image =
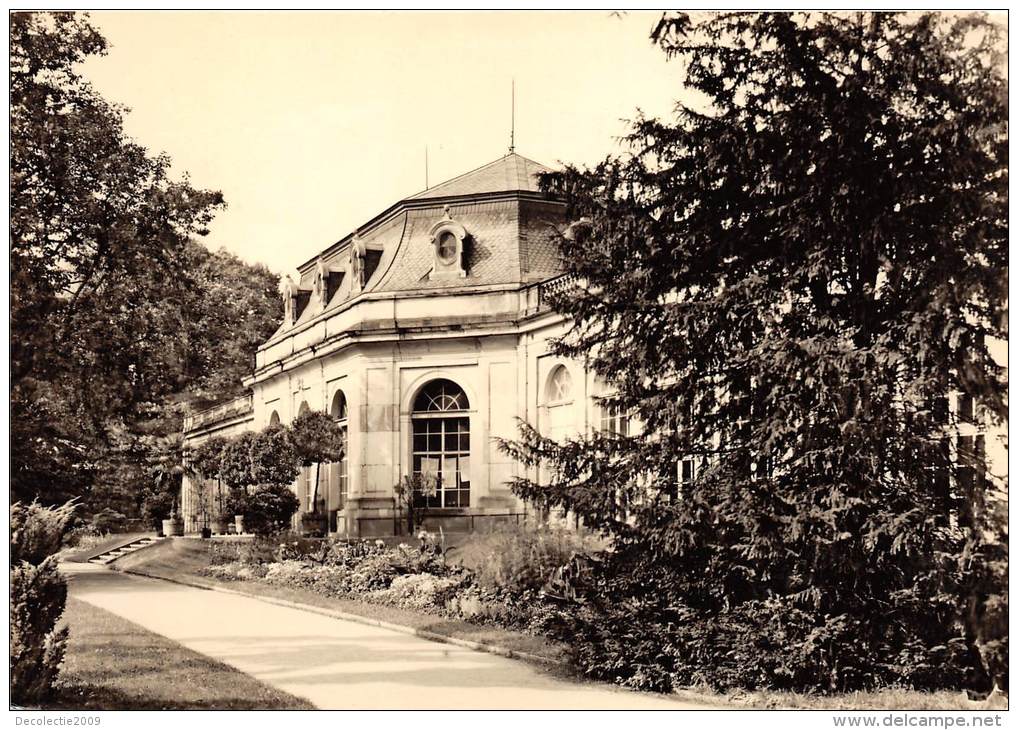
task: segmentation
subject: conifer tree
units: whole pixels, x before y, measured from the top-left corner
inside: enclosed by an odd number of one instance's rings
[[[540,505],[566,508],[614,540],[579,591],[585,600],[563,616],[578,661],[589,674],[655,690],[705,679],[717,687],[793,687],[835,691],[899,682],[928,687],[988,682],[964,614],[991,481],[979,472],[979,455],[949,449],[953,417],[942,406],[947,395],[970,396],[990,419],[1006,419],[1006,374],[989,351],[992,343],[1006,341],[1007,229],[1007,105],[999,29],[984,16],[877,13],[666,14],[651,34],[654,42],[682,64],[685,93],[671,120],[637,118],[627,139],[629,151],[589,168],[546,175],[544,185],[566,198],[572,224],[560,241],[563,262],[576,283],[553,302],[573,323],[556,352],[586,362],[608,387],[603,405],[629,414],[640,427],[633,435],[597,434],[555,442],[527,426],[507,450],[526,463],[550,466],[550,483],[517,479],[515,492]]]

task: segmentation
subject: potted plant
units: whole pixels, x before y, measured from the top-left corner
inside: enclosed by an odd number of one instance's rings
[[[319,511],[319,502],[318,498],[321,464],[342,460],[344,454],[345,434],[340,424],[332,416],[320,411],[306,411],[295,419],[290,428],[290,435],[299,465],[305,467],[315,466],[315,478],[308,511],[301,515],[302,531],[306,534],[324,535],[327,531],[327,515]]]
[[[233,513],[238,533],[243,533],[243,511],[236,508],[243,506],[237,500],[239,496],[246,495],[248,488],[257,482],[252,473],[252,445],[257,435],[252,432],[245,432],[228,441],[223,448],[220,466],[220,473],[222,481],[230,490],[233,509],[228,509],[227,514]]]
[[[230,514],[234,515],[233,523],[235,527],[235,534],[243,534],[245,526],[245,517],[247,494],[239,489],[232,489],[226,501],[226,514]]]
[[[163,534],[168,537],[183,535],[183,521],[177,511],[177,503],[176,498],[174,498],[169,518],[162,520]]]
[[[193,487],[193,493],[195,507],[193,516],[194,522],[200,526],[200,534],[203,539],[207,539],[211,537],[211,529],[210,525],[212,505],[211,501],[210,486],[208,482],[204,480],[199,480]]]
[[[172,510],[173,494],[170,492],[156,489],[149,492],[145,497],[142,504],[143,514],[149,526],[155,530],[157,536],[164,537],[163,520],[168,518]]]
[[[428,497],[434,497],[437,492],[438,481],[436,475],[432,474],[415,473],[411,475],[405,475],[393,488],[398,513],[404,516],[406,520],[407,535],[413,535],[423,515],[424,505]],[[396,529],[397,534],[401,533],[399,524],[397,522]]]
[[[223,458],[225,450],[229,443],[226,438],[219,436],[211,436],[196,447],[189,455],[190,462],[203,481],[209,481],[214,480],[214,486],[209,486],[215,493],[209,495],[209,512],[217,534],[227,534],[230,522],[226,507],[225,491],[223,485]]]
[[[275,534],[289,528],[293,515],[297,512],[299,504],[296,496],[288,485],[269,485],[258,486],[247,498],[245,512],[245,522],[248,529],[256,535],[267,536]]]

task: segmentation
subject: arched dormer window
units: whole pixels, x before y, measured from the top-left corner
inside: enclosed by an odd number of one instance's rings
[[[463,278],[466,276],[464,257],[465,243],[468,235],[466,229],[451,217],[448,206],[445,206],[445,217],[434,225],[429,232],[433,250],[433,266],[430,279]]]
[[[437,479],[437,488],[434,496],[416,495],[418,506],[432,508],[461,508],[470,506],[470,423],[468,398],[460,387],[448,379],[436,379],[426,384],[414,400],[412,418],[412,465],[414,473],[427,475]]]

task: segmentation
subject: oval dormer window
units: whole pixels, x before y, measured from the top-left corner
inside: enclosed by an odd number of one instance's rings
[[[467,238],[467,232],[461,224],[452,219],[447,205],[444,218],[435,223],[429,231],[430,241],[432,247],[434,264],[429,278],[433,279],[452,278],[463,278],[467,275],[464,266],[464,244]]]
[[[451,264],[455,262],[457,254],[457,240],[455,234],[450,231],[445,231],[440,235],[438,245],[438,256],[441,261],[446,264]]]

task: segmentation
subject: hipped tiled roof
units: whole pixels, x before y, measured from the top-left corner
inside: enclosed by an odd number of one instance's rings
[[[415,200],[507,191],[523,191],[538,192],[537,173],[549,172],[550,168],[515,153],[511,153],[506,156],[414,195],[407,199]]]

